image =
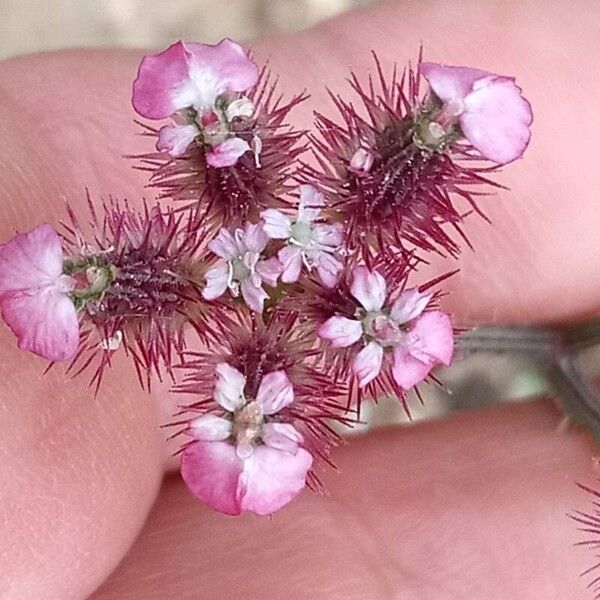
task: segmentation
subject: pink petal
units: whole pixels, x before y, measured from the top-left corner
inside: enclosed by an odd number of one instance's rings
[[[244,228],[244,243],[247,249],[256,253],[259,254],[264,250],[268,242],[268,237],[264,231],[261,223],[254,224],[252,223],[247,223]]]
[[[259,261],[256,266],[256,271],[262,280],[272,287],[277,286],[277,280],[282,272],[282,265],[276,257],[273,257],[269,259]]]
[[[353,278],[351,286],[351,293],[367,311],[379,311],[382,307],[385,301],[386,295],[386,283],[382,276],[376,271],[369,271],[365,266],[359,266],[354,268],[353,273]]]
[[[473,90],[465,100],[465,111],[460,118],[461,129],[471,144],[486,158],[499,164],[506,164],[522,156],[529,142],[531,135],[529,127],[533,119],[530,103],[522,97],[520,89],[511,78],[493,76],[477,82]]]
[[[377,342],[371,342],[358,353],[353,362],[352,367],[353,372],[358,379],[358,384],[359,388],[363,388],[370,382],[378,376],[381,370],[383,355],[383,349]]]
[[[216,45],[177,42],[161,53],[145,56],[140,65],[133,89],[133,106],[140,115],[153,119],[166,118],[182,108],[193,107],[199,110],[213,106],[217,96],[226,92],[245,91],[256,84],[258,77],[258,69],[239,45],[226,38]]]
[[[344,265],[331,254],[323,252],[321,252],[318,259],[317,266],[317,272],[321,281],[325,287],[334,288],[337,284],[339,275]]]
[[[208,247],[214,254],[227,261],[231,260],[240,256],[245,249],[238,239],[225,228],[221,228],[219,232],[215,238],[209,242]]]
[[[232,429],[232,424],[230,420],[211,414],[205,414],[191,421],[189,425],[189,431],[196,439],[206,441],[221,441],[226,439],[230,436]]]
[[[193,78],[195,72],[200,74],[208,70],[215,74],[218,81],[217,94],[228,92],[245,92],[258,83],[259,73],[258,68],[254,62],[248,58],[247,54],[240,45],[227,38],[215,45],[195,43],[185,43],[185,47],[190,55],[190,72]],[[205,80],[201,76],[199,81]]]
[[[363,332],[362,324],[358,321],[339,316],[335,316],[330,318],[320,326],[317,333],[319,337],[330,342],[332,347],[337,348],[348,347],[360,339]]]
[[[412,288],[403,291],[393,305],[391,310],[390,315],[397,323],[401,324],[409,322],[420,315],[426,307],[433,294],[423,294],[416,288]]]
[[[297,452],[299,444],[303,442],[303,437],[291,423],[266,423],[263,428],[262,440],[264,444],[274,449],[293,454]]]
[[[295,454],[279,451],[264,445],[256,447],[248,459],[244,461],[239,490],[242,508],[259,515],[268,515],[274,513],[295,498],[305,485],[307,473],[313,462],[312,455],[303,448],[299,448]]]
[[[392,375],[397,384],[405,390],[409,390],[414,386],[425,379],[434,366],[432,363],[422,361],[411,355],[406,347],[402,346],[394,347],[393,356]]]
[[[325,206],[325,200],[323,194],[312,185],[305,184],[300,186],[300,197],[298,213],[298,221],[311,222],[317,218],[321,211],[321,207]]]
[[[177,90],[186,83],[189,77],[188,55],[182,42],[177,42],[158,54],[145,56],[140,64],[137,77],[133,85],[133,106],[137,113],[144,117],[152,119],[161,119],[169,116],[179,109],[184,107],[176,104],[173,97]]]
[[[297,246],[286,246],[278,252],[278,256],[282,269],[281,278],[283,282],[288,283],[296,282],[298,280],[302,266],[302,249]]]
[[[237,137],[229,139],[214,147],[211,151],[206,154],[206,160],[207,164],[215,168],[229,167],[235,165],[241,156],[251,149],[250,145],[244,140]]]
[[[211,301],[219,297],[225,293],[228,285],[228,265],[218,265],[208,270],[205,275],[206,284],[202,292],[202,297],[207,300]]]
[[[194,140],[199,133],[199,131],[196,125],[169,125],[161,128],[159,132],[156,148],[159,152],[165,152],[174,157],[180,156],[185,153],[189,146]]]
[[[284,371],[276,371],[265,375],[262,379],[257,393],[256,400],[261,407],[265,415],[270,415],[280,411],[284,407],[292,403],[294,399],[294,394],[292,384]]]
[[[477,80],[484,78],[490,75],[488,72],[467,67],[457,67],[428,62],[420,63],[420,70],[422,74],[428,82],[435,94],[445,103],[455,100],[463,100],[472,90],[473,86]]]
[[[43,286],[54,285],[61,275],[63,268],[63,253],[60,238],[53,228],[47,224],[43,224],[27,233],[19,233],[6,243],[0,246],[0,295],[10,291],[33,290]]]
[[[212,508],[225,514],[236,515],[240,514],[242,510],[238,488],[240,476],[244,467],[243,461],[238,457],[234,446],[226,442],[209,442],[199,441],[187,447],[182,454],[181,467],[181,474],[187,486],[193,494]]]
[[[23,292],[9,292],[0,296],[0,306],[4,320],[18,339],[19,348],[29,351],[51,361],[61,361],[73,359],[78,349],[79,343],[79,326],[77,313],[74,305],[70,297],[51,286],[46,286],[33,293]]]
[[[250,279],[246,279],[241,284],[241,288],[242,296],[247,305],[253,310],[258,313],[262,313],[264,301],[268,299],[269,295],[264,290],[261,286],[254,285]]]
[[[439,362],[447,366],[451,365],[454,347],[454,338],[451,320],[447,314],[440,311],[432,311],[422,314],[416,321],[410,332],[412,336],[416,336],[422,341],[422,350],[428,354],[435,362]]]
[[[246,379],[243,374],[226,363],[219,363],[216,367],[216,382],[214,392],[214,398],[217,403],[230,412],[234,412],[244,404],[244,388],[246,383]]]
[[[263,229],[267,236],[272,239],[288,239],[291,235],[291,221],[289,217],[278,210],[274,209],[268,209],[260,213],[264,222]]]
[[[402,388],[407,390],[426,378],[429,373],[435,365],[441,363],[448,366],[452,360],[454,340],[450,318],[440,311],[432,311],[423,314],[419,317],[407,337],[409,343],[394,348],[392,373],[395,380]]]

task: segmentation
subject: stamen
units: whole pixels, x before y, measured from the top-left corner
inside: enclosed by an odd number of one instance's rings
[[[103,350],[112,352],[117,350],[120,347],[123,340],[123,332],[119,329],[114,335],[107,339],[101,341],[100,346]]]

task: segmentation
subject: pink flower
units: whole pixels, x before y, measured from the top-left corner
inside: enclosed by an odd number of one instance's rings
[[[415,288],[404,290],[390,307],[385,307],[387,293],[385,279],[376,271],[371,271],[360,265],[352,273],[353,279],[350,291],[352,295],[361,305],[356,319],[339,316],[330,317],[319,329],[318,336],[330,342],[333,347],[344,348],[361,342],[363,346],[352,362],[352,370],[358,380],[359,387],[363,388],[376,378],[382,370],[385,352],[390,351],[392,355],[392,375],[395,381],[402,389],[407,390],[426,378],[436,364],[450,365],[454,346],[452,326],[448,315],[440,311],[424,311],[431,299],[432,295],[422,294]]]
[[[63,252],[60,238],[50,225],[44,224],[25,234],[18,234],[0,247],[0,306],[4,320],[16,336],[20,348],[52,361],[64,361],[75,357],[79,344],[79,326],[77,312],[69,293],[74,288],[75,282],[71,277],[63,273]]]
[[[283,269],[281,277],[285,283],[297,281],[303,264],[309,270],[316,268],[322,283],[328,287],[334,287],[343,265],[334,255],[340,250],[343,237],[343,229],[341,224],[315,223],[325,203],[323,195],[311,185],[300,185],[300,199],[297,218],[294,220],[276,209],[267,209],[261,213],[264,223],[264,231],[272,239],[286,240],[287,245],[279,251],[278,257]]]
[[[207,155],[207,163],[214,167],[232,166],[249,147],[248,143],[232,134],[231,124],[236,118],[252,116],[254,107],[248,97],[237,97],[257,84],[259,76],[257,67],[238,44],[227,38],[215,45],[178,42],[159,54],[145,56],[140,65],[133,89],[133,106],[140,115],[152,119],[174,118],[176,124],[160,129],[157,149],[174,157],[181,156],[196,138],[200,138],[210,149]]]
[[[264,301],[269,297],[262,286],[263,282],[273,287],[277,286],[277,280],[281,272],[281,266],[277,258],[264,259],[260,256],[267,244],[268,239],[260,224],[247,223],[243,230],[238,228],[232,233],[223,227],[216,238],[209,243],[208,248],[222,259],[216,266],[208,270],[205,276],[207,282],[202,294],[206,300],[213,300],[221,296],[228,288],[233,297],[238,297],[240,292],[246,304],[256,312],[262,312]]]
[[[274,415],[293,402],[294,396],[292,385],[284,371],[270,372],[262,378],[255,397],[246,397],[246,379],[243,374],[225,362],[216,366],[217,378],[213,397],[223,411],[221,415],[205,414],[190,422],[188,431],[197,441],[186,448],[182,456],[182,475],[187,485],[195,495],[214,509],[227,514],[237,515],[246,510],[261,515],[272,514],[291,501],[305,486],[307,473],[313,463],[312,455],[302,447],[303,437],[291,423],[284,422]]]
[[[420,69],[435,94],[443,103],[441,118],[437,124],[440,129],[432,129],[430,133],[437,137],[445,135],[444,126],[457,119],[462,132],[469,141],[485,158],[500,164],[506,164],[522,156],[530,140],[530,126],[533,119],[530,105],[514,82],[514,78],[497,75],[476,69],[449,66],[433,63],[422,63]]]

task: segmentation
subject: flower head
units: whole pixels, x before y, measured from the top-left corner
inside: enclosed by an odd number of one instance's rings
[[[271,514],[292,500],[306,484],[313,489],[321,484],[313,469],[318,458],[328,462],[329,448],[341,441],[328,422],[351,423],[343,407],[333,400],[342,390],[314,366],[314,338],[296,317],[270,314],[264,323],[240,317],[239,325],[224,333],[221,348],[187,354],[184,364],[187,374],[175,391],[196,395],[197,400],[183,410],[193,415],[182,432],[193,439],[184,446],[182,453],[182,474],[191,492],[217,510],[231,514],[249,511],[259,514]],[[216,385],[211,385],[216,373]]]
[[[442,105],[437,114],[426,124],[428,135],[440,139],[447,135],[457,123],[462,133],[484,158],[499,164],[505,164],[522,156],[529,142],[531,134],[529,128],[533,119],[530,103],[522,96],[520,88],[514,83],[514,78],[497,75],[477,69],[449,66],[424,61],[420,66],[421,73],[429,83],[433,92]]]
[[[282,281],[288,283],[298,281],[303,264],[309,271],[315,267],[322,282],[326,287],[334,287],[337,277],[343,265],[336,256],[341,248],[343,237],[342,225],[338,223],[324,223],[317,220],[325,203],[323,195],[311,185],[301,185],[300,190],[300,198],[297,216],[294,220],[277,209],[268,209],[260,214],[264,221],[264,231],[270,239],[285,240],[286,244],[277,254],[282,267]]]
[[[71,295],[76,283],[74,279],[65,273],[61,239],[50,225],[44,224],[27,233],[18,234],[8,242],[0,246],[0,306],[4,320],[18,338],[19,347],[52,361],[62,361],[72,359],[76,354],[79,344],[79,326],[77,312]]]
[[[359,389],[367,388],[376,395],[379,391],[396,394],[403,401],[403,392],[410,389],[426,378],[434,367],[439,364],[449,365],[452,359],[454,345],[453,330],[449,316],[438,310],[427,310],[434,294],[424,294],[415,288],[405,289],[393,301],[388,297],[385,279],[376,271],[371,271],[363,266],[354,267],[349,293],[355,303],[347,301],[343,311],[333,315],[320,325],[318,332],[320,338],[329,342],[332,348],[348,349],[345,354]],[[376,385],[376,381],[384,369],[390,371]],[[393,389],[386,389],[386,381],[393,381]]]
[[[232,166],[242,154],[250,149],[248,144],[233,134],[230,125],[237,116],[250,116],[254,108],[248,97],[239,97],[239,93],[245,92],[257,84],[259,76],[258,69],[239,45],[227,38],[215,45],[178,42],[157,55],[148,55],[142,60],[133,89],[133,106],[141,116],[152,119],[175,118],[175,124],[162,127],[156,147],[174,156],[181,156],[196,138],[200,137],[209,149],[207,161],[214,167]]]
[[[243,229],[237,228],[233,233],[223,228],[216,237],[208,245],[209,249],[221,259],[216,266],[209,269],[205,274],[206,282],[202,295],[207,300],[213,300],[223,295],[228,288],[234,298],[241,295],[248,306],[256,312],[262,312],[264,301],[270,298],[262,286],[264,282],[274,288],[281,271],[281,265],[276,257],[266,259],[261,255],[268,243],[268,238],[260,224],[247,223]]]
[[[228,93],[226,99],[219,95],[215,110],[198,125],[195,109],[185,109],[174,114],[174,123],[157,130],[144,125],[147,134],[157,138],[156,152],[134,157],[142,161],[141,168],[152,172],[150,185],[160,190],[160,197],[172,199],[194,210],[199,226],[215,234],[221,227],[242,226],[247,220],[256,221],[265,208],[285,208],[288,204],[284,197],[292,188],[292,177],[295,170],[294,161],[305,149],[299,142],[302,135],[287,125],[286,120],[291,110],[306,98],[300,94],[285,104],[272,84],[267,69],[262,69],[258,83],[249,89],[246,96]]]
[[[92,381],[99,385],[105,369],[110,366],[113,353],[121,348],[133,361],[140,383],[149,388],[152,373],[161,377],[163,369],[170,373],[173,362],[184,351],[186,327],[191,324],[204,339],[217,336],[218,328],[228,320],[225,313],[218,307],[203,302],[197,280],[201,274],[198,253],[204,239],[181,215],[162,211],[158,205],[139,210],[112,200],[103,204],[101,213],[96,212],[90,201],[91,221],[85,225],[70,211],[70,223],[66,224],[64,270],[76,283],[71,295],[81,321],[81,343],[70,369],[78,373],[89,365],[96,365]]]
[[[482,193],[476,189],[485,184],[496,185],[487,178],[490,171],[523,151],[529,136],[530,111],[512,80],[469,69],[467,71],[480,74],[459,104],[438,88],[444,99],[435,95],[439,74],[424,62],[415,69],[408,68],[399,79],[395,74],[388,78],[376,58],[377,76],[365,86],[353,75],[350,83],[363,105],[365,116],[355,108],[355,104],[338,96],[333,98],[342,120],[338,123],[318,113],[316,123],[320,135],[312,140],[320,159],[319,168],[307,167],[309,176],[319,184],[327,199],[326,217],[344,224],[344,244],[349,254],[372,269],[377,261],[392,265],[405,258],[407,250],[435,251],[456,256],[461,248],[452,231],[467,241],[461,229],[464,217],[471,209],[481,214],[475,200]],[[431,81],[433,93],[421,94],[422,74]],[[507,115],[499,117],[503,101],[507,102]],[[483,162],[486,157],[494,163],[491,167]],[[466,202],[466,206],[459,207],[456,202]],[[463,133],[471,143],[465,142]]]

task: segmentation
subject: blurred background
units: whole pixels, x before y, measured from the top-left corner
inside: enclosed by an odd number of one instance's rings
[[[213,42],[227,36],[243,41],[264,35],[298,30],[311,26],[319,21],[352,8],[378,3],[383,0],[0,0],[0,59],[13,55],[44,50],[77,46],[123,46],[156,47],[169,45],[174,39],[188,39],[198,41]]]
[[[0,0],[0,59],[19,54],[77,46],[104,46],[165,47],[177,38],[214,43],[226,36],[242,41],[264,36],[300,30],[348,10],[385,1],[381,0]],[[424,403],[413,397],[409,400],[414,420],[436,417],[453,410],[478,406],[508,399],[514,401],[546,393],[556,395],[564,383],[553,362],[553,342],[539,342],[547,332],[524,332],[524,340],[516,343],[523,348],[498,351],[504,342],[494,341],[494,332],[489,336],[483,331],[483,342],[463,351],[464,359],[438,374],[445,387],[430,385],[421,386]],[[384,401],[386,409],[373,412],[368,402],[364,416],[369,426],[406,420],[406,415],[395,401]]]

